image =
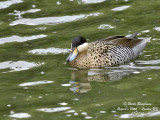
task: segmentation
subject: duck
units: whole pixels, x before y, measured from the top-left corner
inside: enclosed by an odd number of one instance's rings
[[[88,43],[86,39],[84,37],[80,36],[77,37],[72,40],[71,47],[71,51],[69,55],[66,60],[72,67],[83,68],[95,68],[108,67],[121,64],[129,61],[136,58],[143,50],[145,47],[148,41],[150,41],[151,38],[146,38],[138,39],[137,36],[138,32],[137,32],[127,37],[119,35],[115,36],[113,36]]]

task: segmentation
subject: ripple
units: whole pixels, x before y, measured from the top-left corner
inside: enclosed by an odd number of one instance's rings
[[[122,114],[121,113],[120,118],[130,118],[143,117],[149,117],[160,116],[160,111],[151,111],[151,112],[139,114]]]
[[[93,117],[91,116],[86,116],[85,119],[93,119]]]
[[[12,70],[7,72],[10,72],[21,71],[30,69],[34,67],[37,67],[43,64],[45,63],[43,63],[37,64],[33,62],[21,61],[14,62],[12,61],[8,61],[4,62],[1,62],[0,65],[0,69],[10,69]],[[4,73],[6,73],[5,71]]]
[[[64,111],[72,108],[70,107],[59,107],[55,108],[47,108],[37,109],[37,111],[48,112],[57,112]]]
[[[38,49],[30,50],[29,53],[41,55],[45,55],[50,53],[51,54],[59,54],[63,53],[64,54],[69,52],[70,50],[70,49],[56,48],[48,48],[46,49]]]
[[[65,115],[68,117],[69,117],[73,116],[70,114]]]
[[[38,27],[35,29],[40,30],[46,30],[48,28],[46,27]]]
[[[64,102],[60,103],[57,104],[64,106],[68,105],[68,103]]]
[[[125,10],[131,6],[121,6],[119,7],[113,8],[112,11],[121,11]]]
[[[70,86],[72,85],[70,84],[61,84],[61,86],[65,87]]]
[[[14,4],[20,3],[24,2],[21,0],[7,0],[9,1],[4,1],[0,2],[0,9],[4,9],[9,7]]]
[[[112,29],[116,27],[108,24],[103,24],[99,26],[98,29]]]
[[[42,38],[47,37],[47,35],[41,34],[39,35],[35,35],[23,37],[18,36],[14,35],[10,37],[8,37],[0,38],[0,44],[3,44],[13,42],[23,42],[31,40],[39,39]]]
[[[82,112],[81,115],[87,116],[87,112]]]
[[[18,118],[27,118],[31,117],[31,115],[27,113],[14,113],[16,114],[9,115],[9,117]]]
[[[100,113],[104,114],[108,112],[105,111],[100,111]]]
[[[156,59],[158,60],[151,60],[147,61],[137,60],[136,63],[141,64],[148,64],[149,66],[149,64],[153,65],[160,64],[160,59]]]
[[[74,113],[75,116],[79,115],[77,114],[79,113]]]
[[[51,81],[46,80],[42,81],[38,81],[32,82],[28,82],[20,84],[18,85],[21,86],[30,86],[44,84],[53,83],[55,81]]]
[[[160,69],[160,66],[133,66],[125,65],[121,65],[120,68],[126,69],[126,70],[130,68],[132,69],[130,69],[131,71],[136,70],[144,70],[142,71],[148,70],[152,70],[156,69],[154,70]]]
[[[77,111],[73,110],[70,110],[66,112],[64,113],[75,113]]]
[[[135,61],[135,64],[131,63],[120,65],[116,67],[105,67],[106,69],[107,70],[93,69],[88,70],[88,81],[101,81],[105,80],[106,82],[107,78],[109,80],[117,80],[121,79],[125,76],[132,74],[139,74],[143,71],[152,70],[160,70],[160,66],[157,65],[160,64],[160,59],[156,60],[152,60],[146,61],[139,60]],[[145,65],[149,65],[150,66],[145,66]]]
[[[78,3],[79,4],[85,4],[96,3],[100,3],[105,1],[107,0],[79,0]]]
[[[41,11],[41,9],[29,9],[31,10],[24,11],[20,12],[22,11],[14,10],[14,13],[10,13],[7,15],[13,15],[18,16],[18,19],[21,19],[23,14],[29,13],[33,13]]]
[[[14,21],[9,24],[12,26],[21,24],[28,25],[39,25],[41,24],[54,25],[62,23],[70,22],[79,20],[88,18],[90,16],[98,16],[104,13],[91,13],[89,14],[84,14],[69,16],[52,17],[37,18],[33,19],[29,18],[25,18],[17,20]]]
[[[61,5],[61,2],[59,1],[56,2],[57,5]]]
[[[23,11],[22,10],[21,14],[32,13],[38,12],[42,10],[40,9],[29,9],[31,10]]]
[[[135,71],[131,73],[137,74],[141,73],[139,71]]]
[[[158,31],[160,31],[160,27],[155,27],[154,29]]]
[[[147,33],[151,31],[149,30],[143,30],[145,31],[141,31],[141,33]]]

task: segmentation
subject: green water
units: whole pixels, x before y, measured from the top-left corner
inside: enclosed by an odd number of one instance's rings
[[[33,120],[79,120],[86,119],[109,120],[121,120],[126,117],[131,119],[140,120],[159,120],[160,116],[160,80],[159,76],[160,72],[160,51],[159,47],[160,33],[160,4],[159,0],[103,0],[93,0],[88,0],[89,4],[86,0],[58,0],[26,0],[18,0],[4,1],[0,0],[0,5],[0,89],[0,120],[14,120],[18,119]],[[132,61],[123,65],[108,68],[98,69],[92,69],[80,70],[69,66],[65,61],[70,47],[71,40],[77,36],[84,36],[90,42],[98,39],[116,35],[128,35],[135,32],[140,32],[139,37],[150,37],[153,39],[148,44],[143,52],[139,57]],[[116,11],[114,8],[126,6],[126,10]]]

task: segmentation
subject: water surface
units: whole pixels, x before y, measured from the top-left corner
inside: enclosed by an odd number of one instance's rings
[[[160,115],[160,85],[160,81],[159,77],[160,69],[160,27],[159,23],[160,9],[160,1],[156,0],[46,0],[42,1],[34,0],[0,0],[0,29],[1,33],[0,40],[0,112],[0,120],[16,120],[20,119],[31,120],[55,120],[53,119],[63,120],[67,119],[72,120],[92,119],[103,120],[122,120],[120,119],[150,120],[159,119]],[[69,66],[66,59],[70,51],[70,44],[72,39],[77,36],[84,36],[89,42],[115,35],[129,35],[135,32],[139,32],[138,37],[145,38],[152,38],[140,56],[133,60],[127,63],[112,67],[107,67],[100,69],[78,69]]]

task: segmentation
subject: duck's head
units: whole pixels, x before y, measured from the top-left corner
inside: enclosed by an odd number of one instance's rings
[[[67,58],[66,60],[69,62],[73,61],[78,55],[79,54],[86,53],[86,52],[88,48],[88,44],[85,38],[83,37],[77,37],[73,39],[71,45],[71,52]]]

